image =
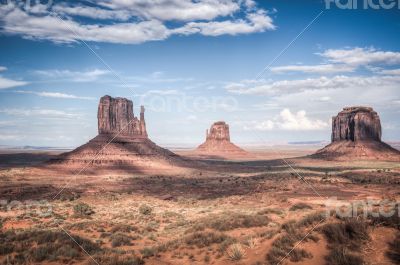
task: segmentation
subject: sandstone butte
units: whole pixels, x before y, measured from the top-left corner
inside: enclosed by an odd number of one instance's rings
[[[163,167],[169,165],[182,165],[186,160],[166,149],[160,147],[149,139],[146,128],[145,115],[145,110],[142,105],[139,118],[134,115],[132,101],[124,98],[113,98],[107,95],[101,98],[98,107],[98,135],[87,143],[70,152],[62,154],[57,158],[50,161],[51,164],[73,166],[81,167],[83,165],[94,164],[106,168],[112,167],[121,168],[125,167],[131,170],[137,170],[141,171],[147,168]]]
[[[249,154],[244,150],[234,144],[230,140],[230,136],[229,125],[222,121],[218,121],[211,125],[210,130],[206,130],[206,141],[202,144],[196,149],[196,153],[203,155],[218,156],[248,156]]]
[[[357,106],[345,108],[335,116],[332,119],[332,125],[331,144],[316,152],[312,157],[332,159],[344,159],[348,160],[355,159],[399,159],[400,152],[385,143],[381,141],[382,133],[381,124],[379,116],[371,107]]]

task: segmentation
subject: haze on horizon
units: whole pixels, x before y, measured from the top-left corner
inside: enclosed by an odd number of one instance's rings
[[[9,1],[0,5],[0,145],[77,146],[97,135],[97,106],[99,98],[105,94],[133,99],[136,116],[140,105],[145,105],[148,131],[152,140],[161,145],[196,146],[204,141],[205,130],[215,121],[224,120],[230,125],[232,141],[238,144],[299,142],[304,141],[330,141],[331,118],[345,106],[364,105],[373,107],[381,117],[384,141],[400,141],[400,51],[399,47],[400,33],[399,9],[381,10],[345,10],[333,7],[327,11],[324,1],[279,1],[227,0],[193,1],[174,0],[156,5],[152,1],[140,6],[134,1],[100,0],[95,3],[83,1],[56,1],[51,5],[44,4],[27,7],[19,1]],[[309,26],[278,59],[274,59],[308,24]],[[263,71],[272,62],[271,67]]]

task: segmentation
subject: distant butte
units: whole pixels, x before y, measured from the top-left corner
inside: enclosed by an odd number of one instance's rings
[[[202,144],[196,149],[196,153],[203,155],[214,156],[219,157],[219,156],[223,157],[230,156],[248,156],[249,154],[244,150],[234,144],[230,140],[230,136],[229,125],[222,121],[218,121],[211,125],[210,130],[206,130],[206,141]]]
[[[378,114],[371,107],[357,106],[345,108],[335,116],[332,119],[332,127],[331,144],[316,152],[317,153],[311,156],[316,158],[337,159],[344,159],[348,160],[355,159],[399,159],[400,152],[387,144],[381,141],[382,132],[380,119]]]

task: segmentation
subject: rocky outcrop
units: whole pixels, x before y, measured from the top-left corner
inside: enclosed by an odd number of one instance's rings
[[[170,171],[179,167],[187,166],[190,162],[172,152],[157,145],[148,138],[144,114],[144,108],[142,105],[139,119],[135,117],[133,111],[133,102],[124,98],[113,98],[109,96],[105,96],[100,99],[98,110],[98,130],[99,134],[87,143],[70,152],[65,153],[52,160],[50,164],[56,166],[65,166],[72,169],[75,168],[96,172],[99,170],[122,170],[137,171],[142,172],[155,170]]]
[[[353,141],[366,141],[370,140],[377,141],[381,141],[381,126],[380,119],[378,115],[372,108],[359,106],[361,107],[352,107],[344,108],[337,116],[332,118],[332,142],[346,140]]]
[[[140,119],[134,116],[133,109],[133,105],[132,101],[124,98],[113,98],[107,95],[100,99],[98,110],[98,130],[99,134],[116,134],[125,136],[140,137],[147,138],[147,134],[144,116],[144,108],[142,105],[141,108]]]
[[[249,155],[246,151],[235,145],[230,141],[229,125],[222,121],[218,121],[213,124],[210,129],[206,131],[206,141],[197,148],[196,151],[199,154],[209,156],[227,157],[230,156],[247,156]]]
[[[382,142],[381,139],[382,133],[379,115],[371,107],[354,106],[356,107],[347,107],[332,118],[332,126],[331,143],[310,157],[316,158],[340,160],[358,160],[362,159],[393,160],[400,160],[400,152],[387,144]]]

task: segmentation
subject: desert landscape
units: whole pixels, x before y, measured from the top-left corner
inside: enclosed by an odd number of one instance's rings
[[[1,264],[41,263],[46,264],[301,264],[399,264],[399,217],[400,152],[380,141],[381,127],[378,114],[370,108],[360,107],[345,108],[333,121],[332,143],[323,149],[304,148],[245,151],[231,143],[229,128],[225,123],[215,123],[207,134],[207,141],[211,141],[214,148],[199,150],[173,152],[160,147],[151,141],[147,134],[143,107],[139,119],[133,115],[131,100],[106,96],[101,98],[98,111],[99,135],[84,145],[68,153],[46,152],[32,152],[28,154],[1,154],[7,163],[1,170]],[[373,214],[381,212],[396,211],[389,218]]]
[[[400,264],[400,0],[74,0],[0,0],[0,265],[384,265]]]

